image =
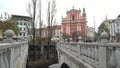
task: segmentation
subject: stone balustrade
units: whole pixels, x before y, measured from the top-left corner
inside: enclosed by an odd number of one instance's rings
[[[113,43],[112,43],[107,40],[108,34],[107,36],[106,32],[103,32],[101,35],[101,40],[100,42],[96,42],[86,43],[81,41],[81,37],[78,39],[80,39],[78,43],[74,42],[59,42],[58,46],[57,44],[57,49],[65,51],[71,53],[73,56],[78,58],[84,62],[89,64],[96,68],[120,68],[120,44],[119,42]]]
[[[12,30],[8,30],[3,34],[5,34],[5,38],[1,41],[0,46],[0,68],[26,68],[26,64],[28,53],[28,44],[27,40],[22,40],[24,41],[20,40],[22,41],[17,41],[13,40],[14,32]]]

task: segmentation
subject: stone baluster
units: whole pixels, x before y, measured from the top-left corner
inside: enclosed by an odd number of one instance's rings
[[[94,61],[95,52],[94,49],[94,45],[91,45],[91,57]]]
[[[78,51],[77,49],[78,53],[79,58],[81,54],[81,44],[80,43],[84,42],[82,41],[82,37],[80,35],[78,38],[78,46],[77,44]]]
[[[88,61],[90,64],[91,58],[91,46],[89,44],[87,50]]]
[[[85,54],[84,49],[84,45],[81,45],[81,57],[83,61],[84,57],[84,52]]]
[[[15,58],[14,62],[16,66],[17,65],[16,62],[18,62],[20,56],[23,56],[21,55],[20,54],[19,48],[21,47],[18,46],[14,48],[14,60]],[[24,48],[26,48],[25,46]],[[22,54],[23,54],[23,53],[22,52]]]
[[[94,62],[94,45],[89,45],[90,47],[90,60],[93,64]]]
[[[120,68],[120,48],[116,48],[115,55],[117,62],[117,68]],[[114,52],[113,51],[113,53],[114,53]],[[114,59],[115,59],[115,58],[114,57]],[[114,62],[115,62],[115,61],[114,60]]]
[[[10,51],[11,51],[10,54],[10,68],[15,68],[14,65],[14,48],[11,48]]]
[[[96,62],[95,57],[95,52],[96,54],[95,50],[96,52],[95,47],[95,45],[92,45],[91,48],[92,52],[91,56],[92,58],[92,62],[95,63]]]
[[[70,42],[69,45],[69,49],[71,52],[72,47],[71,42],[72,44],[72,38],[70,38],[69,41]]]
[[[85,47],[84,54],[84,59],[87,63],[88,57],[88,46],[86,45],[83,46]]]
[[[1,68],[5,68],[4,56],[4,53],[1,53],[0,56],[0,66]],[[3,50],[3,52],[4,52],[4,51]]]
[[[115,48],[114,47],[109,49],[113,50],[112,51],[112,53],[110,59],[110,65],[114,67],[115,68],[117,67],[117,62],[115,52]]]
[[[9,64],[10,60],[9,59],[10,54],[9,56],[9,49],[6,49],[6,53],[4,55],[4,59],[6,68],[9,68],[10,65]]]
[[[24,48],[23,50],[23,45],[21,45],[20,49],[21,47],[20,55],[22,55]]]
[[[14,50],[14,65],[16,68],[17,64],[19,58],[18,47],[15,47]]]
[[[84,56],[88,55],[87,54],[87,46],[85,44],[84,49]]]
[[[84,54],[83,52],[84,56],[87,56],[87,47],[88,46],[84,45]]]
[[[94,46],[95,52],[95,57],[94,55],[95,63],[98,64],[98,46]]]
[[[107,66],[111,66],[109,65],[108,64],[108,60],[106,59],[110,57],[109,56],[107,52],[108,52],[108,50],[106,46],[103,45],[106,45],[107,41],[108,43],[107,37],[108,39],[108,35],[105,31],[103,32],[102,32],[100,36],[101,40],[98,44],[101,44],[101,46],[99,46],[99,60],[98,58],[99,62],[99,68],[110,68]]]
[[[83,47],[84,46],[80,45],[80,58],[82,58],[83,52]]]

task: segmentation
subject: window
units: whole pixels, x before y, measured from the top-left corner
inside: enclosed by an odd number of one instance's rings
[[[25,36],[25,33],[23,33],[23,36]]]
[[[17,25],[19,25],[19,22],[17,22]]]
[[[26,23],[23,24],[26,25]]]
[[[20,20],[22,21],[24,19],[21,18]]]
[[[114,30],[114,35],[116,32],[114,28]]]
[[[119,21],[117,24],[118,28],[119,26]]]
[[[22,25],[22,22],[20,22],[20,25]]]
[[[26,30],[24,27],[24,32]]]
[[[72,20],[74,21],[75,20],[75,16],[72,16]]]
[[[22,27],[18,28],[21,30],[19,31],[22,31]]]
[[[118,30],[117,32],[119,32],[119,27]]]
[[[23,33],[18,34],[21,36],[22,34]]]

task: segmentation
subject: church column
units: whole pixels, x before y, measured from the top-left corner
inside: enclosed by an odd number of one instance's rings
[[[77,31],[79,30],[79,26],[78,28],[79,24],[78,22],[77,25]]]
[[[66,24],[66,33],[68,33],[68,24]]]
[[[77,20],[79,20],[79,13],[77,13]]]
[[[81,31],[81,27],[80,23],[77,23],[77,31]]]
[[[68,23],[66,26],[66,33],[69,34],[70,34],[70,28]]]
[[[70,23],[68,26],[69,34],[70,36]]]

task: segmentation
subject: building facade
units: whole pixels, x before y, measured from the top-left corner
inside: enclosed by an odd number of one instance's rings
[[[71,35],[75,32],[77,32],[77,34],[78,34],[84,38],[86,37],[86,27],[87,23],[86,16],[85,8],[83,8],[83,11],[81,15],[81,10],[78,10],[74,9],[74,6],[72,10],[71,8],[71,10],[66,12],[67,16],[64,18],[62,18],[62,27],[61,25],[62,34],[67,34],[71,36],[73,36]]]
[[[120,14],[117,18],[110,21],[110,37],[111,35],[110,39],[111,41],[115,41],[116,39],[116,35],[119,31],[120,33]]]
[[[54,25],[53,27],[52,25],[53,30],[52,34],[53,32],[53,37],[51,38],[60,38],[61,36],[61,25]],[[47,38],[48,36],[48,27],[44,27],[42,28],[41,29],[41,36],[43,38]],[[40,29],[38,29],[34,30],[36,31],[36,37],[39,37],[40,36],[40,32],[39,31]]]
[[[62,34],[61,33],[61,25],[55,25],[54,27],[53,25],[54,32],[52,40],[53,38],[53,40],[59,38],[61,38]]]
[[[18,36],[21,37],[28,37],[29,33],[30,35],[29,29],[30,31],[32,27],[31,24],[32,18],[27,16],[16,15],[12,15],[12,19],[16,21],[17,27],[18,25],[19,31]]]

